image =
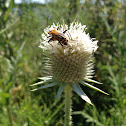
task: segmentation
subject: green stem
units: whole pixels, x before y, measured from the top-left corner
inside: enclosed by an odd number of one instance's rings
[[[65,88],[65,125],[63,126],[71,126],[72,123],[71,118],[72,120],[71,113],[71,106],[72,100],[71,99],[72,95],[72,91],[71,93],[72,89],[68,83],[67,86]]]
[[[7,109],[9,118],[10,124],[10,126],[13,126],[13,120],[12,115],[9,104],[7,107]]]

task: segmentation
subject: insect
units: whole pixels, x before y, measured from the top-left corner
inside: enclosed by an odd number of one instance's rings
[[[59,32],[55,29],[52,30],[47,33],[51,36],[47,36],[50,37],[51,37],[48,42],[54,41],[57,40],[61,46],[66,45],[68,45],[68,41],[65,36],[64,34],[65,34],[67,30],[66,29],[63,33]]]

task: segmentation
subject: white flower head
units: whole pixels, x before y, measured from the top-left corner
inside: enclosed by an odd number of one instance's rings
[[[44,80],[44,81],[37,83],[38,84],[46,82],[51,83],[49,84],[33,90],[35,90],[53,86],[59,84],[61,85],[57,94],[57,99],[63,90],[66,85],[69,84],[73,89],[80,97],[86,101],[91,104],[90,100],[82,90],[78,84],[82,84],[97,90],[106,94],[106,93],[95,87],[87,83],[88,82],[92,82],[100,84],[100,83],[91,79],[93,74],[94,74],[93,65],[93,54],[97,49],[98,48],[97,43],[98,41],[93,38],[92,40],[89,35],[90,34],[86,34],[85,29],[86,31],[86,26],[81,24],[82,23],[74,22],[70,24],[69,28],[67,24],[59,25],[59,23],[56,25],[54,24],[44,29],[44,33],[42,35],[42,39],[41,43],[39,47],[43,49],[45,52],[49,51],[50,59],[50,63],[52,71],[52,73],[51,78],[46,80],[42,78],[40,79]],[[48,32],[54,30],[55,28],[56,33],[51,35]],[[32,84],[35,85],[37,85],[36,84]]]

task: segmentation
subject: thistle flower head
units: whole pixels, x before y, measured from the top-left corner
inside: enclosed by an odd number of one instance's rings
[[[75,92],[83,99],[89,103],[91,104],[90,100],[82,90],[78,84],[82,84],[97,90],[104,93],[106,93],[97,88],[92,85],[91,85],[86,82],[92,82],[100,84],[100,83],[91,79],[93,74],[94,74],[93,65],[93,54],[97,49],[98,48],[97,43],[98,41],[90,38],[89,34],[86,34],[85,29],[86,31],[86,26],[81,24],[81,23],[75,22],[71,23],[69,28],[66,24],[61,25],[57,24],[57,25],[54,24],[44,29],[44,33],[42,35],[42,39],[41,43],[39,47],[43,49],[45,53],[49,51],[49,58],[51,62],[50,63],[52,73],[51,78],[47,78],[47,80],[40,78],[44,81],[39,82],[38,84],[46,82],[50,84],[41,87],[36,89],[40,89],[53,86],[59,84],[61,85],[57,94],[57,99],[64,89],[64,87],[68,84],[72,87]],[[54,30],[55,28],[56,32],[50,36],[48,32]],[[66,43],[66,44],[63,43],[67,42]],[[37,85],[36,84],[32,84],[35,85]]]

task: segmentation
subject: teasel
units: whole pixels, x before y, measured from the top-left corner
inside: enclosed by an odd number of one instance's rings
[[[91,101],[79,85],[83,85],[91,88],[101,92],[108,95],[108,94],[103,91],[100,89],[90,84],[90,82],[92,82],[98,84],[103,84],[92,79],[94,74],[94,70],[93,69],[94,65],[93,61],[93,55],[97,49],[98,48],[97,43],[98,41],[94,38],[90,38],[89,34],[86,34],[85,29],[86,31],[86,26],[81,24],[81,23],[76,22],[72,22],[69,27],[65,24],[61,25],[58,22],[56,25],[54,24],[44,29],[44,33],[42,35],[42,39],[39,47],[43,49],[44,54],[49,58],[46,58],[46,63],[48,69],[47,70],[51,75],[49,76],[38,78],[43,81],[30,85],[33,86],[41,84],[46,84],[42,86],[32,90],[33,91],[46,88],[56,86],[54,85],[59,85],[59,90],[57,91],[56,100],[61,95],[64,90],[65,90],[65,114],[67,114],[65,119],[65,125],[67,126],[71,125],[71,109],[71,104],[72,90],[76,92],[81,98],[90,104],[92,104]],[[49,43],[48,42],[50,39],[48,32],[57,28],[59,33],[63,34],[64,30],[67,30],[64,34],[66,40],[68,40],[67,45],[62,45],[56,40]],[[69,101],[69,105],[67,105],[68,103]]]

